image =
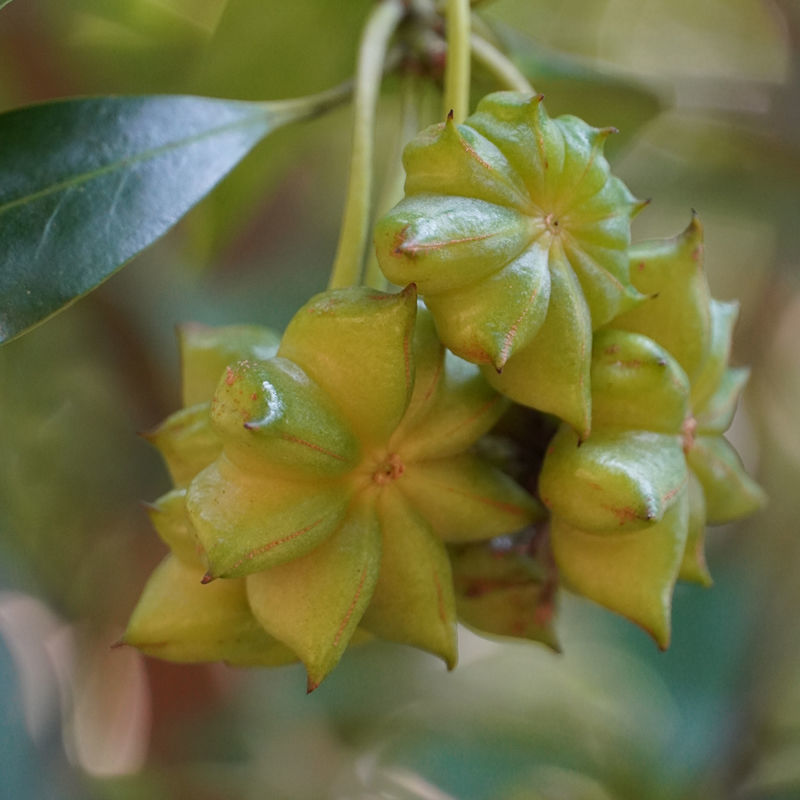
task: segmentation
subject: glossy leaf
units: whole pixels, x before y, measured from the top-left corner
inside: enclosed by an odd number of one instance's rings
[[[23,108],[0,115],[0,174],[0,246],[4,255],[0,270],[0,295],[4,300],[0,316],[0,342],[14,338],[96,287],[131,258],[166,232],[272,129],[309,115],[310,105],[296,101],[262,104],[186,96],[144,96],[120,98],[110,97],[70,100]]]
[[[359,34],[374,0],[356,0],[332,4],[300,2],[270,4],[268,24],[263,24],[264,0],[225,0],[225,7],[212,39],[195,61],[193,86],[206,95],[257,100],[272,97],[299,96],[348,79],[352,75]],[[333,173],[315,166],[314,154],[319,153],[319,164],[337,163],[338,159],[326,159],[323,153],[329,149],[333,136],[344,135],[350,118],[345,114],[341,120],[330,119],[323,125],[277,133],[267,148],[259,148],[186,218],[187,230],[201,261],[218,258],[253,221],[266,194],[274,191],[281,179],[303,159],[302,171],[314,182],[331,178]],[[303,46],[298,48],[297,35],[302,31]]]

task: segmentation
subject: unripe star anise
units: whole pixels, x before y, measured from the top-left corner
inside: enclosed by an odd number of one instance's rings
[[[593,431],[585,441],[563,424],[548,449],[539,482],[541,497],[552,513],[550,541],[564,582],[584,595],[632,619],[648,630],[663,648],[669,643],[671,592],[678,578],[709,584],[703,545],[706,524],[727,522],[754,512],[764,500],[763,492],[744,471],[736,453],[722,435],[729,426],[748,371],[727,366],[737,305],[711,300],[702,270],[702,233],[696,218],[682,236],[665,242],[646,243],[632,249],[633,278],[638,289],[651,295],[641,308],[619,318],[595,336],[592,361]]]
[[[150,580],[123,640],[147,652],[178,660],[221,659],[236,663],[281,663],[295,656],[305,664],[311,689],[336,665],[351,638],[370,634],[413,645],[440,655],[451,668],[456,661],[455,610],[451,572],[445,543],[480,540],[519,529],[539,515],[537,503],[512,480],[468,450],[494,424],[506,401],[486,384],[477,368],[444,351],[426,311],[419,311],[413,286],[398,295],[359,288],[322,293],[295,314],[273,358],[258,357],[249,342],[226,363],[212,400],[176,413],[153,436],[178,485],[155,505],[154,523],[173,551]],[[186,382],[193,382],[198,351],[189,347]],[[236,345],[224,338],[228,354]]]
[[[375,240],[379,262],[387,278],[400,285],[414,281],[435,319],[443,343],[466,360],[484,365],[486,380],[515,401],[559,416],[584,435],[590,431],[590,362],[592,331],[636,304],[640,297],[629,280],[630,219],[640,205],[620,180],[612,176],[602,150],[611,129],[597,129],[572,116],[549,118],[540,95],[500,92],[486,96],[462,126],[449,121],[425,130],[409,143],[404,153],[406,197],[377,223]]]

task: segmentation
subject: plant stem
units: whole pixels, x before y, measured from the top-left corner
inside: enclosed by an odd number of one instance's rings
[[[405,173],[402,163],[402,153],[409,140],[417,133],[419,116],[418,110],[420,82],[418,76],[409,73],[403,76],[401,87],[400,118],[393,144],[386,176],[382,186],[376,209],[378,215],[385,213],[403,197]],[[370,287],[383,290],[389,285],[382,273],[375,252],[371,251],[367,259],[364,283]]]
[[[534,92],[533,87],[526,77],[510,60],[505,54],[484,38],[473,33],[470,38],[471,51],[474,59],[488,70],[500,83],[503,87],[511,90],[523,92]]]
[[[447,32],[447,57],[445,75],[444,112],[446,117],[452,111],[455,123],[463,122],[469,110],[470,70],[470,0],[447,0],[446,12]]]
[[[272,114],[284,112],[293,120],[311,119],[319,116],[347,101],[353,95],[353,81],[349,80],[336,86],[313,95],[285,100],[279,103],[270,101],[264,105],[270,107]]]
[[[406,9],[401,0],[382,0],[372,11],[363,32],[359,51],[354,104],[354,122],[349,181],[344,215],[336,255],[329,282],[329,288],[340,288],[356,284],[360,278],[370,222],[375,115],[388,44]]]

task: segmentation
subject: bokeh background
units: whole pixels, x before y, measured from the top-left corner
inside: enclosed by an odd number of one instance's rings
[[[272,136],[172,232],[95,292],[45,325],[0,349],[0,796],[9,798],[203,800],[362,798],[544,800],[787,800],[800,798],[800,137],[800,4],[795,0],[499,0],[480,4],[481,12],[556,113],[572,113],[622,131],[607,147],[615,172],[652,205],[635,221],[635,239],[678,234],[696,208],[705,226],[707,269],[714,296],[742,301],[733,361],[752,365],[752,377],[730,437],[771,498],[767,509],[741,524],[712,530],[708,548],[714,588],[677,587],[673,645],[662,655],[641,631],[580,599],[563,596],[558,627],[562,656],[534,644],[492,642],[461,631],[461,664],[451,675],[432,657],[385,643],[351,651],[320,689],[308,697],[301,667],[239,671],[220,666],[176,666],[145,659],[127,648],[113,649],[148,573],[164,553],[139,504],[167,490],[168,477],[155,451],[138,436],[179,406],[175,323],[252,321],[281,328],[310,294],[324,288],[340,222],[349,145],[349,108]],[[350,76],[369,0],[70,0],[15,0],[0,12],[0,110],[63,96],[103,93],[189,93],[256,99],[291,97],[321,90]],[[390,80],[381,110],[382,143],[399,127],[397,93]],[[439,112],[432,92],[426,123]]]

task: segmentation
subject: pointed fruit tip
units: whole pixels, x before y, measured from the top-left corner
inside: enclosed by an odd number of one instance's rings
[[[310,694],[316,690],[320,685],[321,682],[315,682],[310,677],[307,679],[307,683],[306,694]]]
[[[206,585],[217,579],[215,575],[214,577],[211,573],[207,572],[200,581],[201,585]]]
[[[109,645],[109,649],[118,649],[122,647],[127,646],[127,642],[124,641],[124,637],[121,637]]]
[[[530,118],[532,124],[537,125],[543,113],[547,116],[543,103],[545,96],[543,93],[534,93],[530,98],[524,107]]]
[[[407,298],[413,298],[416,302],[417,294],[417,288],[416,283],[411,282],[401,291],[400,295]]]
[[[641,200],[634,200],[631,211],[631,216],[634,217],[636,216],[648,206],[652,203],[652,198],[646,198]]]
[[[661,619],[637,619],[628,615],[628,618],[648,634],[655,642],[660,652],[664,652],[668,650],[671,640],[671,628],[670,611],[667,609]]]
[[[703,235],[703,226],[699,216],[695,209],[691,209],[691,218],[684,232],[684,236],[687,238],[697,238]]]
[[[449,122],[453,122],[454,118],[454,111],[451,107],[447,115],[447,121]]]
[[[698,577],[697,583],[704,588],[708,589],[712,587],[714,583],[714,581],[709,571],[706,568]]]
[[[619,128],[611,126],[595,129],[595,135],[597,144],[601,147],[604,145],[609,136],[619,133]]]
[[[135,432],[138,437],[143,439],[151,444],[155,444],[156,438],[157,428],[149,428],[151,429],[142,430]]]

